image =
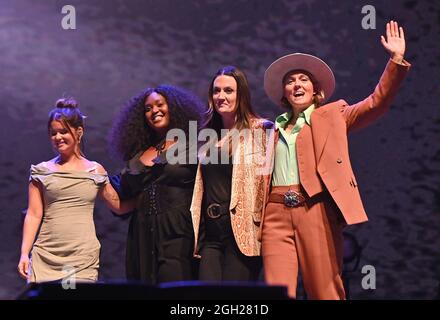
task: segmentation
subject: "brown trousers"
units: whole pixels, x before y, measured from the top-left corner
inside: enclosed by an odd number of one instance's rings
[[[269,202],[267,205],[263,223],[262,236],[262,251],[265,279],[268,284],[287,286],[289,297],[296,298],[298,267],[299,266],[308,299],[345,299],[345,293],[341,276],[342,271],[343,247],[342,229],[345,223],[338,215],[340,214],[329,194],[321,194],[315,197],[306,199],[305,206],[290,208],[281,203]],[[300,192],[299,184],[293,186],[273,187],[271,193],[283,195],[289,188]]]

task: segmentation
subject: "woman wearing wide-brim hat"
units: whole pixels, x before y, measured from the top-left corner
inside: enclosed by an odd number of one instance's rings
[[[343,100],[327,103],[335,88],[335,79],[332,71],[326,63],[314,56],[301,53],[291,54],[278,59],[269,66],[265,73],[264,84],[266,93],[273,102],[286,108],[287,112],[277,117],[273,153],[274,169],[267,182],[266,205],[261,232],[262,250],[266,281],[270,284],[288,286],[289,297],[296,298],[297,276],[299,267],[308,299],[345,299],[345,293],[341,276],[343,247],[342,231],[344,226],[368,221],[360,196],[349,158],[347,134],[353,130],[367,126],[384,114],[388,109],[410,67],[409,63],[404,60],[405,44],[403,29],[398,27],[397,22],[391,21],[386,25],[386,37],[381,37],[382,46],[392,55],[373,93],[365,99],[350,106]]]

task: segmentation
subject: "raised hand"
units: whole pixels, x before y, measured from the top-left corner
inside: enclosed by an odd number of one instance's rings
[[[403,60],[405,51],[405,40],[403,28],[398,26],[397,22],[391,20],[390,22],[386,24],[386,41],[384,36],[381,36],[381,42],[384,47],[390,54],[392,59],[398,62],[400,62]]]

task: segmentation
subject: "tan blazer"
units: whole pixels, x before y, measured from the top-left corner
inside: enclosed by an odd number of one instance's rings
[[[347,135],[350,131],[362,128],[372,123],[380,117],[387,111],[410,67],[407,61],[398,64],[390,59],[373,93],[365,99],[353,105],[349,105],[343,100],[327,104],[315,109],[311,116],[311,126],[304,126],[297,138],[297,155],[300,178],[300,183],[310,197],[322,191],[327,189],[341,211],[346,223],[350,225],[367,221],[368,219],[363,206],[356,181],[349,158],[348,142]],[[280,133],[276,130],[272,142],[267,149],[273,165],[275,147]],[[270,190],[271,174],[265,177],[265,184],[264,203],[266,204]]]
[[[272,123],[262,119],[255,119],[251,125],[252,127],[249,135],[240,140],[239,145],[239,163],[233,163],[230,207],[229,208],[233,233],[238,247],[243,254],[247,256],[256,256],[260,255],[260,248],[261,244],[258,240],[258,236],[262,214],[264,194],[264,177],[259,170],[266,164],[251,160],[246,163],[245,159],[261,155],[261,159],[265,159],[266,141],[265,129],[271,127]],[[195,246],[194,253],[197,257],[199,230],[204,189],[201,168],[199,164],[196,176],[193,196],[190,210],[192,215],[192,219],[195,238]],[[262,133],[262,137],[256,137]]]

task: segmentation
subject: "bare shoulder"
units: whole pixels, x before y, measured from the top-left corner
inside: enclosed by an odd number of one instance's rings
[[[90,162],[95,166],[95,170],[96,170],[95,172],[99,174],[107,174],[107,172],[103,166],[100,163],[93,161]]]
[[[47,161],[44,161],[40,163],[42,164],[55,164],[58,158],[58,156],[55,157]]]
[[[35,167],[43,167],[52,170],[56,168],[56,161],[57,157],[56,157],[46,161],[43,161],[35,165]]]
[[[84,167],[80,170],[83,170],[95,173],[101,174],[105,174],[107,173],[104,167],[99,163],[95,161],[89,160],[85,158],[83,158],[82,161],[82,167]]]

